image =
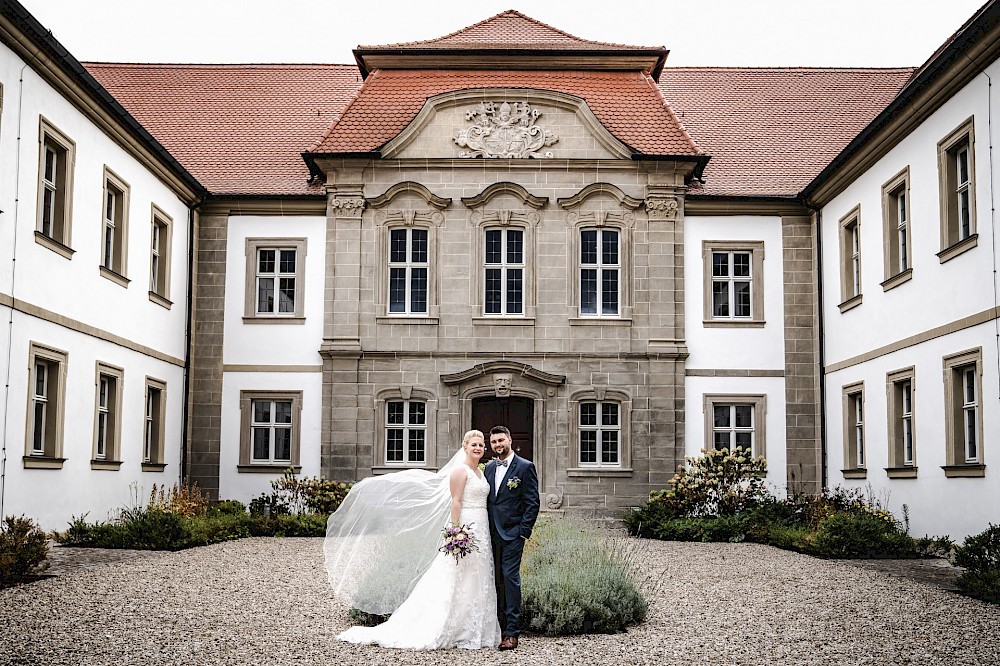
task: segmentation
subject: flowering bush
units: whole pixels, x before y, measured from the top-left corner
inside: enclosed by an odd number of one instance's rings
[[[670,482],[671,488],[650,493],[650,504],[659,503],[676,515],[686,517],[711,516],[731,516],[758,504],[770,495],[764,486],[763,478],[767,471],[767,461],[762,457],[753,457],[748,450],[737,447],[731,452],[727,449],[703,451],[701,456],[688,457],[686,467],[676,474]]]
[[[158,486],[154,483],[151,490],[147,508],[184,517],[190,517],[205,514],[212,500],[198,487],[197,482],[187,482],[181,486],[175,483],[170,488],[165,484]]]
[[[272,493],[262,495],[251,501],[249,509],[251,514],[257,515],[266,514],[284,515],[289,514],[299,515],[311,513],[328,515],[336,511],[353,484],[309,477],[299,479],[291,468],[285,471],[282,477],[271,481]]]

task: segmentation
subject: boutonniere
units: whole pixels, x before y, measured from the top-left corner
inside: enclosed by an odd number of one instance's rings
[[[479,463],[477,466],[480,471],[480,472],[484,472],[486,468],[486,464],[484,463]]]
[[[507,480],[506,485],[508,489],[513,490],[518,487],[520,483],[520,479],[516,477],[512,477],[511,479]]]

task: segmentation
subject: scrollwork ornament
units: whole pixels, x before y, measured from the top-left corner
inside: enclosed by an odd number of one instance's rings
[[[365,205],[365,199],[360,197],[343,197],[331,199],[330,206],[334,213],[344,217],[360,217]]]
[[[647,213],[651,219],[676,219],[679,206],[678,201],[674,198],[658,198],[649,197],[645,202]]]
[[[459,158],[551,158],[554,154],[550,151],[540,152],[541,148],[550,146],[558,141],[558,135],[537,125],[536,121],[542,112],[530,107],[527,101],[510,103],[481,102],[478,106],[466,112],[465,117],[467,121],[473,121],[473,126],[460,130],[454,141],[457,145],[470,150],[459,152]]]

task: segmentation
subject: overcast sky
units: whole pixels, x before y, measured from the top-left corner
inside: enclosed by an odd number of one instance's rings
[[[240,63],[244,62],[353,63],[351,49],[360,44],[378,44],[434,38],[512,8],[582,38],[669,48],[668,65],[793,66],[918,66],[983,4],[984,0],[640,0],[476,0],[389,1],[385,0],[34,0],[20,0],[80,61]]]

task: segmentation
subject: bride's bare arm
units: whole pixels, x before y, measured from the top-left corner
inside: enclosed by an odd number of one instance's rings
[[[462,500],[467,478],[463,465],[459,465],[451,472],[450,479],[450,489],[452,498],[451,513],[451,523],[456,526],[459,524],[460,516],[463,504]]]

